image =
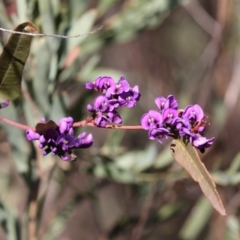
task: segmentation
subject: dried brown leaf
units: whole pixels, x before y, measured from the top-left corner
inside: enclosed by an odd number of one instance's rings
[[[184,141],[180,140],[173,140],[170,147],[173,158],[190,174],[193,179],[199,183],[200,187],[205,195],[210,201],[214,208],[222,215],[226,215],[226,213],[223,205],[219,195],[216,189],[216,186],[209,173],[202,162],[201,161],[197,152],[195,148],[190,144],[186,144]]]

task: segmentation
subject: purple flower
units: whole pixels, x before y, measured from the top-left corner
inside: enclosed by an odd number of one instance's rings
[[[191,141],[193,145],[194,146],[200,150],[200,151],[204,152],[205,150],[205,148],[207,148],[211,146],[212,146],[213,143],[215,139],[215,137],[208,139],[205,137],[199,135],[195,135],[195,136],[191,138]]]
[[[157,139],[159,143],[162,143],[162,139],[170,136],[177,139],[181,138],[191,143],[194,147],[199,149],[202,152],[204,152],[205,148],[210,147],[213,143],[215,139],[214,137],[209,139],[203,136],[203,132],[207,123],[207,118],[204,113],[201,107],[197,104],[188,106],[183,110],[179,110],[177,101],[173,95],[169,95],[167,98],[161,97],[156,98],[155,102],[159,110],[159,112],[152,110],[142,116],[141,120],[141,124],[144,130],[149,130],[148,136],[150,140]]]
[[[139,91],[138,86],[132,88],[127,80],[122,76],[117,83],[114,83],[113,78],[104,76],[106,77],[100,77],[96,79],[93,83],[87,83],[86,86],[87,89],[93,89],[99,91],[103,93],[103,95],[97,97],[92,105],[88,104],[87,109],[92,113],[92,117],[94,121],[95,125],[102,127],[106,126],[108,122],[112,123],[121,124],[122,120],[121,116],[117,112],[118,107],[125,107],[130,108],[136,105],[136,102],[139,101],[141,95],[140,95]]]
[[[164,110],[165,102],[166,102],[166,98],[162,97],[157,97],[159,98],[155,98],[155,103],[161,112]]]
[[[40,136],[39,141],[39,145],[37,146],[41,149],[47,146],[49,146],[51,148],[55,146],[59,135],[60,135],[59,131],[58,131],[55,129],[51,129],[49,130],[45,133],[46,134]]]
[[[5,108],[9,106],[9,101],[7,99],[7,101],[0,103],[0,109]]]
[[[35,140],[39,140],[40,136],[39,134],[35,132],[30,129],[26,131],[26,136],[27,140],[31,141]]]
[[[164,138],[164,136],[167,140],[168,136],[168,134],[171,132],[167,129],[162,127],[163,128],[159,128],[150,130],[148,135],[150,140],[154,140],[157,139],[160,144],[162,144],[162,140],[161,142],[162,138]]]
[[[93,138],[92,134],[87,135],[86,132],[84,132],[80,134],[77,138],[75,142],[75,147],[78,148],[87,148],[91,146],[92,146],[93,142]]]
[[[88,111],[89,111],[96,114],[96,113],[101,112],[108,112],[109,108],[109,104],[108,100],[105,96],[99,95],[101,96],[96,97],[94,101],[93,106],[89,104],[87,106]]]
[[[114,81],[111,77],[107,76],[103,76],[105,77],[101,77],[101,79],[99,81],[99,87],[102,91],[105,90],[106,90],[112,86],[116,85],[115,84]]]
[[[89,82],[88,82],[85,84],[85,88],[91,90],[95,90],[95,83]]]
[[[136,102],[139,101],[141,95],[140,95],[139,91],[138,86],[135,86],[135,87],[127,92],[124,92],[120,94],[119,99],[120,105],[121,107],[125,106],[129,108],[130,108],[136,105]]]
[[[182,115],[183,118],[186,118],[193,122],[198,122],[202,120],[204,116],[204,113],[202,109],[199,105],[195,104],[196,105],[191,105],[186,107]]]
[[[42,117],[40,121],[41,123],[45,123],[46,121],[44,117]]]
[[[93,83],[89,82],[88,81],[85,85],[86,89],[94,90],[102,92],[106,92],[107,89],[112,86],[115,85],[114,81],[111,77],[107,76],[103,76],[105,77],[98,77]]]
[[[109,112],[107,115],[109,122],[113,123],[120,124],[122,123],[122,119],[118,112],[114,111],[113,112]]]
[[[106,97],[102,96],[98,96],[94,101],[94,105],[93,103],[95,111],[107,112],[109,108],[109,106],[108,99]]]
[[[127,80],[123,77],[121,77],[119,81],[114,85],[113,85],[107,90],[106,95],[107,98],[111,98],[111,96],[116,95],[118,95],[124,92],[128,92],[130,89],[131,88],[130,85]]]
[[[73,118],[71,117],[64,117],[66,118],[62,118],[59,122],[59,129],[61,134],[62,132],[62,134],[70,131],[71,129],[71,133],[73,132],[72,128],[73,122]]]
[[[158,112],[154,110],[150,110],[150,111],[142,116],[141,120],[141,124],[143,128],[143,129],[147,130],[160,127],[162,123],[162,115]]]
[[[43,119],[41,124],[43,129],[45,123],[46,124],[45,129],[47,130],[43,131],[35,132],[30,129],[26,131],[26,138],[30,141],[39,140],[38,148],[42,149],[42,154],[45,156],[51,152],[55,155],[58,155],[61,159],[65,161],[72,160],[76,159],[76,157],[72,152],[73,149],[80,148],[86,148],[91,146],[93,142],[92,134],[87,135],[84,133],[80,134],[78,138],[74,138],[73,123],[73,119],[70,117],[65,117],[60,120],[58,125],[52,121],[48,121],[55,124],[48,125],[50,124]]]
[[[112,99],[108,101],[109,105],[109,109],[110,113],[112,110],[113,112],[115,108],[116,110],[120,105],[119,101],[116,99]]]
[[[102,112],[98,112],[94,120],[95,124],[100,127],[105,127],[107,125],[108,119],[105,115],[104,116]]]
[[[72,161],[76,160],[77,157],[75,157],[77,156],[71,153],[64,152],[61,154],[59,154],[59,157],[64,161]]]
[[[176,109],[176,111],[178,107],[178,103],[177,101],[173,95],[169,95],[167,98],[161,97],[156,98],[155,101],[156,104],[160,111],[160,112],[164,112],[162,111],[168,108]]]
[[[177,117],[178,117],[178,113],[177,110],[170,108],[168,108],[164,110],[162,114],[163,118],[163,122],[165,122],[171,124],[172,124]]]
[[[174,119],[174,122],[173,120],[172,125],[174,125],[177,130],[178,130],[179,134],[180,137],[187,136],[185,135],[191,136],[192,132],[191,134],[191,125],[188,119],[186,119],[178,117],[179,118]]]
[[[58,138],[56,143],[57,147],[60,147],[63,151],[67,151],[74,147],[75,145],[75,141],[74,137],[68,134],[61,134]]]

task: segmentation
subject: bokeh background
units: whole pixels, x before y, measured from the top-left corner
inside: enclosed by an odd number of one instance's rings
[[[64,116],[72,116],[77,122],[87,117],[86,104],[92,101],[95,94],[85,90],[84,85],[86,81],[92,81],[99,76],[110,75],[117,81],[122,74],[134,85],[139,85],[142,96],[137,108],[121,111],[125,125],[139,125],[139,120],[142,114],[155,107],[154,102],[155,97],[174,94],[183,109],[188,104],[198,103],[203,107],[211,123],[207,131],[207,137],[216,136],[216,142],[201,158],[213,177],[227,212],[227,217],[220,216],[203,195],[199,187],[179,165],[174,162],[170,154],[168,140],[162,146],[148,140],[146,131],[127,131],[96,129],[78,129],[79,132],[85,130],[94,134],[94,146],[89,149],[77,152],[78,160],[74,162],[64,162],[49,155],[43,158],[36,144],[29,143],[25,139],[23,131],[1,123],[0,130],[0,239],[61,240],[191,240],[199,239],[216,240],[240,240],[240,193],[239,189],[240,177],[240,137],[240,103],[239,99],[240,83],[240,27],[239,22],[240,4],[238,0],[147,0],[0,0],[0,27],[11,29],[25,21],[32,21],[41,33],[60,34],[67,36],[86,33],[103,26],[101,30],[87,36],[66,40],[54,38],[39,37],[33,38],[30,55],[24,70],[22,86],[22,97],[1,111],[1,115],[15,121],[33,126],[43,117],[57,121]],[[10,34],[0,31],[1,50]]]

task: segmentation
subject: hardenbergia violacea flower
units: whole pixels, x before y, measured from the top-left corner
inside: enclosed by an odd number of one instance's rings
[[[73,123],[73,117],[65,117],[60,120],[58,125],[52,121],[46,122],[43,118],[41,122],[37,124],[35,131],[30,129],[26,131],[26,138],[30,141],[39,140],[38,148],[42,149],[42,153],[44,156],[50,153],[50,152],[54,154],[59,156],[63,161],[75,160],[76,158],[72,151],[73,149],[86,148],[90,147],[93,142],[93,138],[92,134],[88,134],[88,135],[84,132],[77,137],[74,136]]]
[[[207,118],[204,113],[201,107],[197,104],[188,106],[183,110],[178,109],[178,103],[174,96],[170,95],[166,98],[162,97],[155,98],[155,102],[158,108],[158,111],[152,110],[142,116],[141,120],[141,124],[144,130],[150,130],[148,135],[150,140],[157,139],[159,143],[162,143],[162,139],[170,136],[176,139],[182,137],[186,141],[190,142],[193,146],[197,148],[202,152],[204,152],[206,148],[210,147],[213,143],[215,139],[214,137],[209,139],[203,136],[203,133],[207,124]]]
[[[139,92],[138,86],[131,87],[128,81],[122,76],[116,84],[111,77],[107,76],[102,77],[98,77],[93,83],[89,82],[85,85],[86,89],[94,90],[101,93],[101,95],[96,97],[92,105],[88,103],[87,107],[88,111],[92,113],[92,118],[96,126],[101,127],[106,127],[107,123],[120,124],[122,123],[122,119],[120,115],[116,109],[124,107],[130,108],[134,107],[139,100],[141,96]]]

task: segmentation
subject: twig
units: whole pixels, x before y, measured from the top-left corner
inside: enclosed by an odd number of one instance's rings
[[[79,127],[83,126],[94,127],[108,129],[113,129],[130,130],[143,130],[142,126],[130,126],[124,125],[126,126],[122,125],[113,125],[109,124],[104,127],[100,127],[95,125],[94,123],[86,121],[87,120],[82,120],[84,121],[77,122],[73,124],[73,127]]]
[[[0,31],[7,32],[14,34],[27,35],[37,37],[51,37],[67,39],[72,38],[76,38],[85,36],[96,33],[98,31],[104,27],[102,26],[100,26],[100,27],[92,31],[87,33],[81,34],[70,36],[61,35],[51,34],[32,33],[29,33],[17,31],[1,28],[0,27]]]
[[[139,221],[135,228],[134,229],[131,237],[130,240],[139,240],[141,237],[141,235],[148,218],[150,209],[156,192],[156,184],[154,184],[151,188],[150,192],[146,198],[144,205],[141,212]]]
[[[85,126],[98,128],[111,129],[129,130],[143,130],[142,126],[136,126],[112,125],[109,124],[104,127],[101,127],[97,126],[93,123],[88,122],[87,120],[82,120],[84,121],[77,122],[73,124],[73,127],[81,127]],[[4,116],[0,116],[0,121],[4,122],[12,126],[19,128],[23,130],[27,130],[30,129],[34,131],[35,129],[29,126],[22,124],[16,122],[3,117]]]
[[[7,124],[21,129],[24,130],[32,129],[32,128],[26,125],[18,123],[3,117],[4,116],[0,116],[0,121],[7,123]]]

